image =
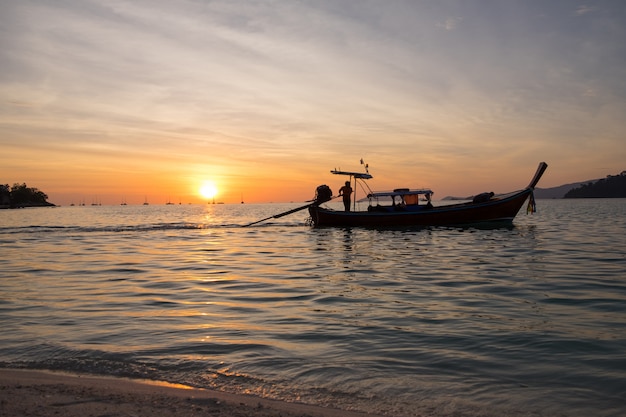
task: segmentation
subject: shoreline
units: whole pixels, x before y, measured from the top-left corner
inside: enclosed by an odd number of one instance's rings
[[[229,417],[381,417],[370,414],[260,398],[251,395],[235,394],[171,384],[164,382],[84,375],[49,371],[0,368],[0,415],[20,417],[30,417],[48,415],[62,415],[66,417],[101,416],[117,416],[150,417],[157,416],[180,417],[196,416]]]

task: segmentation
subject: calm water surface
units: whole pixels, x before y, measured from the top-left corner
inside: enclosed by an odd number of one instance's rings
[[[0,210],[0,366],[48,369],[160,380],[278,399],[402,416],[626,416],[626,199],[612,200],[538,200],[538,214],[526,216],[523,211],[509,228],[315,229],[305,226],[306,211],[245,228],[240,226],[287,210],[298,205],[116,206]]]

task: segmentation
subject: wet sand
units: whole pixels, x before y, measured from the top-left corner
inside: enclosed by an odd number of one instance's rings
[[[0,416],[24,417],[53,416],[76,417],[157,417],[162,416],[181,417],[196,416],[231,417],[373,417],[373,415],[285,402],[261,399],[257,397],[190,388],[146,381],[76,375],[39,371],[8,369],[0,369]]]

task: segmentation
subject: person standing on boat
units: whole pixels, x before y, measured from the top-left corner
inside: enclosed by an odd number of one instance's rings
[[[339,196],[343,196],[343,200],[345,211],[350,211],[351,199],[351,195],[353,191],[350,184],[350,181],[346,181],[344,186],[340,188],[339,192]]]

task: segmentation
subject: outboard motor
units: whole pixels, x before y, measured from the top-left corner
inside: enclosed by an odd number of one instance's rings
[[[329,186],[325,185],[321,185],[316,188],[315,200],[315,204],[318,205],[323,203],[332,199],[332,191]]]

